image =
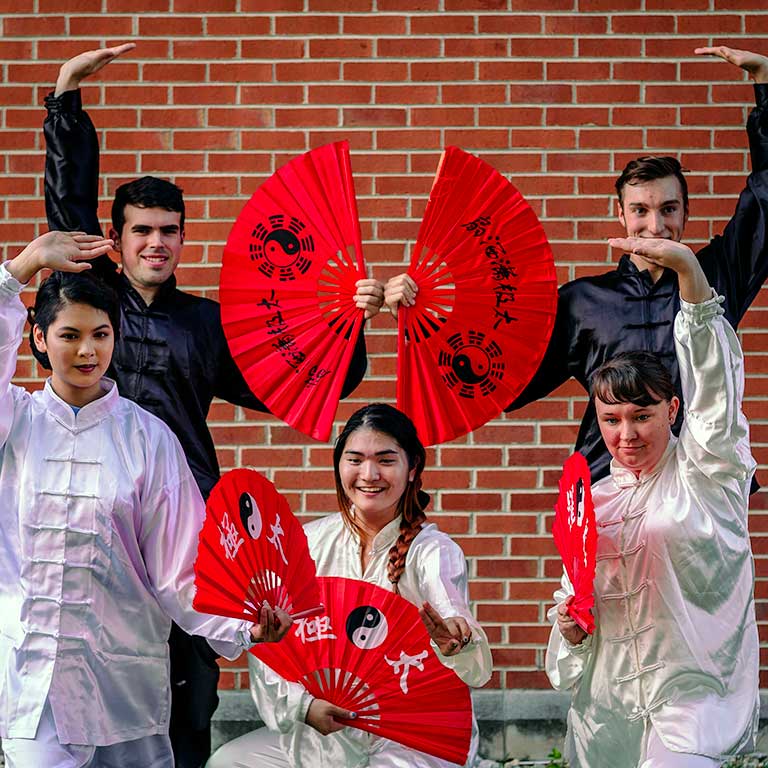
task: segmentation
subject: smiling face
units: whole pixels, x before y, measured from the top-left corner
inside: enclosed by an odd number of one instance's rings
[[[59,312],[44,334],[40,326],[35,325],[33,331],[34,342],[39,351],[47,353],[52,369],[52,386],[57,395],[70,405],[81,407],[103,395],[99,381],[109,367],[114,347],[114,333],[109,317],[106,312],[86,304],[68,302]]]
[[[651,470],[657,465],[668,445],[671,433],[671,426],[674,422],[679,405],[679,399],[674,395],[671,400],[662,400],[658,403],[642,406],[629,402],[609,404],[595,397],[598,422],[602,436],[611,456],[620,464],[633,472],[638,476]]]
[[[160,208],[143,208],[128,204],[124,208],[125,221],[121,234],[111,230],[110,235],[115,241],[115,248],[120,254],[124,273],[131,284],[149,304],[153,300],[159,288],[173,273],[179,261],[184,240],[184,234],[180,224],[181,213]]]
[[[355,507],[355,517],[373,527],[381,527],[396,518],[398,505],[409,481],[413,480],[416,470],[409,467],[408,458],[405,452],[393,438],[383,433],[367,428],[360,428],[353,432],[347,439],[339,464],[339,473],[343,490],[349,500]]]

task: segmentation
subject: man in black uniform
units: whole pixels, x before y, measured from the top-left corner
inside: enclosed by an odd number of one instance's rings
[[[647,350],[658,353],[669,367],[680,394],[672,325],[680,306],[676,273],[642,257],[638,251],[622,255],[617,268],[601,275],[574,280],[560,287],[555,325],[545,357],[531,382],[506,410],[510,412],[549,394],[573,376],[589,393],[591,374],[602,364],[622,351]],[[749,72],[754,81],[756,105],[749,116],[747,126],[752,168],[734,214],[721,235],[716,237],[696,254],[712,287],[725,297],[725,317],[736,328],[768,275],[768,58],[759,54],[722,47],[697,49],[695,53],[715,55]],[[688,215],[687,185],[679,163],[674,157],[646,157],[630,162],[617,180],[618,217],[629,238],[681,240]],[[593,482],[608,474],[610,457],[601,437],[592,400],[582,419],[576,447],[589,461]],[[386,284],[385,301],[392,310],[412,303],[418,287],[405,275],[397,275]],[[682,407],[674,429],[677,435],[682,419]],[[627,247],[627,241],[616,240],[614,247]]]
[[[213,397],[264,412],[268,410],[250,391],[231,356],[222,330],[218,303],[177,290],[174,274],[184,243],[184,202],[180,188],[167,181],[150,176],[119,186],[112,209],[112,237],[123,266],[120,273],[108,255],[94,261],[94,270],[117,290],[122,306],[121,334],[114,353],[111,375],[116,379],[121,395],[134,401],[166,422],[178,437],[204,498],[219,478],[219,466],[206,418]],[[45,179],[46,210],[50,229],[101,233],[98,217],[99,148],[95,128],[81,104],[79,82],[134,46],[126,45],[83,53],[62,65],[54,93],[45,98],[48,113],[44,127],[47,148]],[[210,752],[210,719],[218,703],[216,691],[219,673],[215,655],[203,639],[186,635],[174,625],[170,638],[171,654],[172,704],[170,732],[177,767],[197,768],[205,763]],[[383,290],[376,280],[361,280],[354,301],[371,318],[382,304]],[[361,380],[366,368],[365,342],[361,333],[341,396],[347,396]]]

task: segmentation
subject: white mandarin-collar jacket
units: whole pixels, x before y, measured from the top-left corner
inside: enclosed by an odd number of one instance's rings
[[[169,710],[168,638],[171,618],[189,632],[213,638],[217,652],[235,657],[246,642],[245,623],[198,614],[192,610],[193,566],[205,505],[176,438],[160,420],[120,396],[113,381],[102,379],[105,394],[76,413],[54,393],[49,379],[43,390],[32,394],[11,384],[26,314],[18,295],[22,286],[0,265],[0,737],[34,738],[46,698],[50,703],[61,743],[105,745],[167,731]]]
[[[593,486],[598,535],[595,593],[596,631],[580,646],[570,646],[554,625],[547,654],[547,672],[556,689],[574,688],[566,742],[572,766],[636,767],[645,727],[652,727],[669,750],[718,757],[748,747],[756,730],[758,714],[758,642],[753,595],[754,571],[747,526],[750,481],[756,465],[750,451],[747,422],[740,409],[743,391],[743,357],[736,334],[721,315],[718,298],[694,305],[683,302],[675,324],[675,340],[686,410],[679,441],[673,438],[656,468],[638,477],[613,461],[610,475]],[[558,603],[574,590],[564,576],[562,589],[554,595]]]
[[[285,681],[259,660],[249,655],[251,690],[263,720],[270,729],[281,732],[281,745],[291,764],[299,768],[364,768],[375,755],[376,765],[394,768],[448,768],[454,764],[350,727],[328,736],[322,736],[303,721],[312,698],[301,685]],[[463,616],[471,626],[473,641],[457,655],[443,657],[433,642],[433,648],[444,665],[453,669],[466,684],[475,687],[485,684],[491,676],[492,660],[486,635],[472,615],[468,603],[468,583],[465,557],[459,546],[433,524],[426,524],[413,540],[407,554],[405,568],[398,585],[401,596],[418,606],[427,601],[444,617]],[[362,572],[359,541],[344,524],[341,515],[337,513],[305,525],[310,553],[316,562],[318,576],[337,576],[363,580],[391,590],[392,586],[387,577],[388,553],[399,535],[400,517],[390,523],[375,537],[368,567]],[[478,730],[473,719],[473,734],[468,765],[472,763],[477,750]]]

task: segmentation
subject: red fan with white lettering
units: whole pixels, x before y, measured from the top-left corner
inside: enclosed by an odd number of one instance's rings
[[[325,615],[297,621],[289,634],[278,643],[256,645],[250,651],[286,680],[300,683],[313,695],[356,713],[356,719],[342,721],[346,726],[355,727],[460,765],[465,763],[469,750],[472,726],[472,709],[469,689],[453,672],[442,664],[430,645],[430,639],[414,605],[395,593],[366,582],[336,577],[319,577]]]
[[[560,492],[555,509],[555,519],[553,525],[553,536],[568,576],[576,593],[568,599],[568,613],[582,629],[592,635],[595,625],[592,610],[594,606],[594,592],[593,585],[595,573],[597,540],[594,506],[592,500],[589,467],[582,453],[576,452],[565,462],[559,485]]]
[[[196,591],[192,607],[201,612],[259,622],[263,600],[273,607],[279,606],[293,616],[314,615],[323,610],[314,562],[310,556],[304,530],[289,508],[288,503],[271,482],[255,471],[247,469],[236,469],[226,473],[214,487],[206,505],[206,519],[200,533],[197,558],[194,566]]]
[[[365,277],[361,237],[347,141],[324,145],[289,161],[259,186],[234,223],[225,247],[220,278],[221,322],[233,357],[251,390],[275,415],[302,433],[324,441],[328,439],[342,390],[363,323],[363,311],[354,307],[355,282]]]
[[[545,352],[553,328],[557,301],[557,285],[552,251],[537,216],[520,192],[490,164],[453,146],[443,152],[407,273],[419,287],[414,306],[398,311],[398,357],[397,406],[412,418],[425,445],[448,441],[472,431],[498,415],[517,397],[536,371]]]

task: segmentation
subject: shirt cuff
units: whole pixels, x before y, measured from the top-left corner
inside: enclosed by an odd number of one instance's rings
[[[697,303],[690,303],[680,298],[681,313],[691,322],[698,324],[704,323],[713,317],[724,314],[724,310],[721,305],[724,301],[724,297],[716,294],[715,289],[710,289],[712,294],[710,299]]]
[[[63,92],[59,96],[55,96],[52,90],[44,99],[44,105],[50,114],[67,113],[76,114],[82,111],[81,89],[77,89]]]
[[[768,108],[768,83],[753,83],[756,106],[760,109],[764,109]]]
[[[7,262],[3,262],[0,266],[0,293],[5,296],[10,296],[19,295],[26,285],[17,280],[10,272],[7,268]]]
[[[580,644],[573,644],[564,637],[562,638],[567,651],[578,656],[585,655],[591,648],[593,635],[587,634]]]

